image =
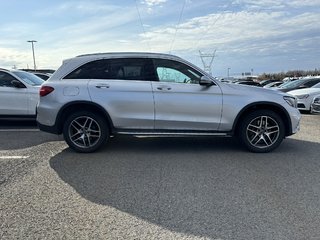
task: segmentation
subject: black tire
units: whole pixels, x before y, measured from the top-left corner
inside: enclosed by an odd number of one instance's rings
[[[239,126],[239,137],[242,143],[249,151],[257,153],[264,153],[269,152],[277,148],[281,143],[285,136],[285,127],[282,118],[276,113],[270,110],[258,110],[250,113],[242,119],[242,121]]]
[[[99,115],[88,111],[81,111],[70,114],[64,124],[63,129],[63,135],[65,140],[69,146],[71,148],[78,152],[83,153],[88,153],[93,152],[97,150],[105,144],[109,137],[109,130],[105,119]]]

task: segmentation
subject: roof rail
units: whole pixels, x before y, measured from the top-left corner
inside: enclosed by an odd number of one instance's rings
[[[107,52],[103,53],[96,53],[86,54],[82,54],[75,57],[84,57],[91,56],[108,55],[155,55],[170,56],[174,56],[170,54],[160,53],[143,52]]]

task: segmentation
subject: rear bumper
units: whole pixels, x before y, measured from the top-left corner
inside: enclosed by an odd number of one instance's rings
[[[60,132],[58,128],[56,125],[51,126],[40,124],[42,123],[37,122],[38,128],[42,131],[54,134],[61,134],[61,130]]]

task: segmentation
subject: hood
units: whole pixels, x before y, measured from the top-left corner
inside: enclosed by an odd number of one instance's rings
[[[223,83],[218,83],[221,85],[223,84],[224,88],[227,88],[238,91],[245,92],[249,95],[252,94],[267,94],[282,95],[284,96],[289,94],[287,94],[277,90],[270,88],[265,88],[256,86],[252,86],[237,84]]]
[[[306,89],[302,89],[290,91],[288,92],[289,94],[297,96],[298,95],[308,94],[319,93],[320,95],[320,88],[304,88]]]

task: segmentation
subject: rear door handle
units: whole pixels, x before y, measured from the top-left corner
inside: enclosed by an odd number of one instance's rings
[[[97,87],[95,88],[100,88],[98,89],[105,88],[110,88],[110,86],[106,84],[100,84],[95,86]]]

